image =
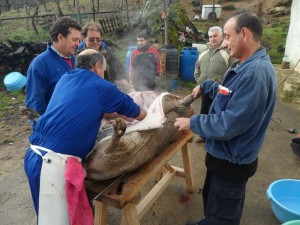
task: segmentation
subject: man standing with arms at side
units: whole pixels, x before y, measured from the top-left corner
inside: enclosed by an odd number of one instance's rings
[[[134,86],[134,89],[137,91],[154,90],[156,85],[156,77],[160,76],[161,72],[161,66],[160,57],[159,53],[156,48],[152,47],[148,41],[148,36],[145,32],[138,33],[137,40],[138,48],[133,51],[131,55],[130,64],[130,79]]]
[[[68,208],[66,205],[66,181],[64,177],[64,173],[68,165],[69,158],[74,158],[80,161],[85,159],[85,158],[94,145],[104,113],[112,113],[116,112],[122,115],[139,120],[141,120],[146,116],[146,112],[133,102],[132,98],[118,90],[114,85],[103,79],[106,68],[106,62],[103,56],[97,51],[92,49],[82,51],[76,60],[76,69],[64,74],[57,84],[45,113],[38,120],[34,130],[29,138],[31,145],[25,156],[24,163],[24,168],[29,181],[30,187],[35,209],[38,217],[38,224],[65,225],[69,225]],[[73,168],[69,168],[79,175],[82,170],[80,166],[78,171]],[[76,198],[76,196],[70,196]]]
[[[42,53],[32,61],[27,72],[26,97],[26,107],[34,110],[41,115],[44,113],[57,83],[63,74],[75,68],[75,57],[73,56],[76,51],[79,44],[80,38],[81,26],[75,21],[68,17],[62,17],[55,21],[50,30],[50,38],[52,42],[48,44],[47,50]]]
[[[228,68],[230,63],[230,57],[227,51],[222,48],[223,34],[222,28],[217,26],[213,26],[208,30],[209,42],[207,45],[208,49],[200,54],[195,64],[194,77],[198,85],[199,85],[204,81],[208,79],[212,79],[220,83],[223,79],[224,74]],[[213,100],[207,95],[202,95],[200,114],[207,114],[210,106]],[[203,137],[199,137],[196,141],[197,143],[201,143],[205,141]]]
[[[180,131],[191,129],[195,133],[206,138],[206,157],[205,161],[207,172],[202,193],[205,218],[198,222],[188,222],[187,225],[239,225],[244,204],[246,185],[249,177],[255,174],[258,164],[258,155],[261,150],[267,128],[273,112],[276,100],[276,72],[265,49],[261,47],[262,25],[260,20],[254,13],[247,11],[234,13],[227,21],[224,27],[224,46],[228,48],[230,56],[239,59],[240,64],[231,67],[226,73],[221,86],[213,80],[206,80],[192,91],[197,98],[201,93],[210,94],[214,100],[207,115],[195,115],[190,118],[177,118],[174,124]]]

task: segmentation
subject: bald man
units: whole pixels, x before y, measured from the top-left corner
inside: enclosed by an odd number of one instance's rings
[[[106,62],[104,58],[98,51],[92,49],[88,49],[81,52],[76,60],[76,69],[63,75],[57,84],[45,113],[38,120],[34,131],[29,137],[31,145],[26,154],[24,162],[24,168],[28,178],[34,204],[38,219],[39,224],[56,224],[52,222],[65,220],[61,224],[69,224],[66,208],[66,199],[58,196],[65,196],[64,179],[64,173],[66,165],[66,158],[73,157],[80,161],[84,160],[94,145],[101,121],[104,113],[117,113],[124,116],[141,120],[146,116],[146,112],[133,102],[132,98],[118,90],[115,85],[103,79],[106,68]],[[42,195],[46,189],[47,195]],[[56,187],[52,193],[53,185]],[[51,183],[48,179],[52,178]]]

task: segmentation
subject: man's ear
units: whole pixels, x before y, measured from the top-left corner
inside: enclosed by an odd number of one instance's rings
[[[58,34],[57,39],[59,40],[57,41],[62,41],[64,37],[62,34]]]

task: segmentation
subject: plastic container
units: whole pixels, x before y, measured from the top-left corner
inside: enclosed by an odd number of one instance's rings
[[[199,54],[197,48],[193,47],[186,47],[181,51],[180,56],[179,73],[182,79],[182,80],[186,81],[195,82],[194,75],[195,64],[198,58]]]
[[[177,79],[178,78],[179,66],[179,56],[178,51],[176,47],[172,45],[165,45],[158,50],[161,51],[165,51],[166,59],[165,65],[166,71],[166,79],[169,80]]]
[[[300,220],[291,220],[293,221],[288,221],[288,222],[281,224],[284,225],[300,225]]]
[[[291,147],[293,151],[294,155],[296,159],[300,160],[300,138],[293,138],[291,143]]]
[[[270,200],[273,212],[279,221],[283,223],[294,220],[300,220],[300,180],[292,179],[280,179],[271,183],[266,193],[269,200]]]
[[[7,91],[11,91],[20,90],[26,85],[27,79],[26,77],[19,72],[12,72],[8,74],[4,77],[4,85],[6,86],[7,90]]]
[[[127,74],[129,74],[130,62],[131,57],[133,50],[137,48],[137,46],[135,45],[130,45],[128,48],[128,50],[126,54],[126,68]]]

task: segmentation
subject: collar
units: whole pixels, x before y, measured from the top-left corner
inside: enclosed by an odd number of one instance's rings
[[[71,59],[71,56],[69,57],[62,56],[54,47],[52,43],[51,45],[51,49],[55,52],[61,57],[67,59]]]

